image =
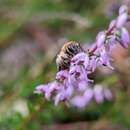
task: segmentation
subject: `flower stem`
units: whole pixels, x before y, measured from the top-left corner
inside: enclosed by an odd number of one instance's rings
[[[97,45],[95,43],[95,46],[90,50],[88,50],[89,56],[95,55],[94,54],[94,53],[97,49]]]

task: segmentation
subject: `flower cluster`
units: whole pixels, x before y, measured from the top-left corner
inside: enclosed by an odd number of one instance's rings
[[[116,19],[111,22],[107,30],[102,31],[97,34],[96,40],[93,46],[85,52],[81,52],[77,54],[71,59],[70,64],[69,70],[62,70],[56,73],[56,79],[50,83],[45,85],[41,85],[37,86],[35,92],[44,94],[46,99],[48,100],[52,99],[57,106],[59,103],[60,102],[64,102],[68,105],[72,105],[80,108],[84,108],[87,104],[88,105],[94,98],[97,103],[101,103],[106,100],[110,101],[114,98],[113,97],[111,90],[107,88],[104,88],[100,85],[96,85],[92,88],[90,84],[94,81],[88,78],[88,75],[95,71],[95,69],[99,66],[105,66],[111,69],[113,69],[112,65],[111,64],[111,59],[110,55],[112,50],[115,45],[119,43],[122,47],[127,48],[130,43],[130,38],[129,33],[125,27],[125,25],[127,22],[129,17],[128,12],[128,7],[124,5],[120,7],[119,11],[119,15]]]

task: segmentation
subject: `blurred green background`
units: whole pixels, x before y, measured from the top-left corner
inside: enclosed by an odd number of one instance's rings
[[[75,40],[81,43],[85,48],[91,45],[95,40],[96,34],[101,30],[107,29],[110,21],[118,15],[118,10],[120,6],[124,1],[122,0],[0,0],[0,130],[66,130],[80,130],[78,129],[87,130],[130,130],[130,91],[129,87],[130,81],[130,68],[129,70],[130,62],[130,58],[129,50],[125,50],[119,46],[117,46],[112,54],[115,60],[114,64],[115,68],[115,72],[104,68],[98,68],[96,72],[90,76],[95,80],[95,84],[99,84],[110,87],[114,93],[114,101],[111,103],[107,102],[101,105],[93,103],[84,110],[79,110],[75,108],[67,108],[63,103],[58,106],[54,106],[52,102],[46,102],[41,95],[35,95],[33,92],[37,84],[46,83],[54,79],[56,71],[55,57],[60,48],[64,43],[66,41],[71,40]]]

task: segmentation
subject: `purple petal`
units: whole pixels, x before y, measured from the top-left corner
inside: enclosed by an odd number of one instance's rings
[[[88,83],[84,80],[80,81],[79,80],[78,87],[79,91],[83,92],[84,91],[85,91],[88,85]]]
[[[116,24],[116,20],[112,20],[110,24],[109,25],[108,31],[111,31],[109,30],[113,29],[113,26],[114,28]]]
[[[48,100],[50,100],[50,98],[52,95],[52,93],[56,91],[61,87],[60,84],[59,84],[55,81],[52,82],[48,84],[48,88],[45,89],[45,98]]]
[[[84,104],[88,105],[92,99],[94,94],[93,90],[89,88],[85,91],[84,95],[84,99],[86,103]]]
[[[121,44],[124,48],[128,48],[128,46],[130,43],[130,37],[129,33],[126,28],[122,28],[121,31]]]
[[[84,94],[83,96],[75,96],[75,97],[71,99],[70,103],[74,106],[78,107],[79,108],[85,108],[85,106],[87,106],[89,104],[93,97],[93,90],[91,89],[87,89]]]
[[[43,86],[39,86],[39,87],[35,89],[40,89],[38,90],[43,91],[41,92],[45,94],[45,98],[48,100],[50,100],[50,98],[52,95],[52,93],[60,89],[58,88],[61,88],[61,85],[55,81],[52,82],[47,85],[42,87]]]
[[[76,63],[76,65],[82,63],[80,62],[85,62],[85,64],[88,64],[89,60],[89,58],[87,54],[83,52],[82,52],[80,53],[79,53],[73,57],[71,61],[71,65],[75,65]]]
[[[74,106],[79,107],[77,108],[82,108],[82,109],[86,107],[84,106],[87,106],[89,104],[93,97],[93,90],[91,89],[87,89],[83,95],[84,96],[76,96],[71,99],[70,103]]]
[[[97,67],[98,62],[98,58],[97,60],[96,56],[91,56],[90,62],[89,63],[89,67],[88,65],[87,69],[90,73],[94,72]]]
[[[81,73],[81,67],[78,65],[74,65],[76,66],[71,66],[70,69],[69,73],[72,75],[76,73]]]
[[[84,65],[85,69],[88,67],[89,63],[89,57],[87,55],[84,61]]]
[[[103,90],[102,86],[98,85],[95,85],[94,89],[94,93],[95,99],[97,103],[103,103],[104,99]]]
[[[100,63],[105,66],[106,66],[111,69],[113,70],[114,69],[111,64],[110,62],[111,60],[109,54],[107,52],[106,53],[104,49],[101,53],[100,59]]]
[[[57,81],[58,80],[64,77],[65,78],[69,77],[68,76],[68,71],[66,70],[62,70],[58,72],[56,76]]]
[[[83,52],[79,53],[72,58],[72,62],[77,60],[80,59],[85,59],[83,58],[87,55]]]
[[[65,95],[67,99],[71,97],[73,95],[74,91],[74,89],[72,85],[68,85],[70,86],[66,86],[68,87],[65,91]]]
[[[111,90],[110,91],[107,87],[107,89],[104,89],[104,95],[105,99],[109,100],[107,101],[112,101],[113,100],[113,96]]]
[[[125,24],[127,20],[128,16],[126,13],[122,13],[124,14],[119,15],[117,19],[116,27],[119,28],[123,27]]]
[[[50,91],[60,90],[58,89],[61,87],[61,83],[60,85],[57,81],[54,81],[50,83],[49,86]]]
[[[116,42],[117,44],[116,37],[114,34],[108,41],[108,45],[107,43],[108,47],[108,50],[111,54],[111,50],[112,51],[115,46],[116,48]]]
[[[37,94],[45,93],[46,89],[49,87],[47,83],[46,85],[40,84],[42,85],[38,85],[35,90],[34,93],[39,93]]]
[[[96,38],[96,43],[98,47],[100,47],[104,44],[105,40],[106,37],[105,32],[99,32]]]
[[[81,73],[79,78],[81,79],[79,80],[84,80],[88,81],[88,78],[87,73],[84,67],[81,67]]]
[[[58,94],[57,94],[54,100],[54,104],[57,106],[62,99],[63,101],[63,97],[61,93],[60,93]]]
[[[128,9],[126,5],[122,5],[119,9],[119,15],[120,15],[127,12],[128,10]]]
[[[70,103],[74,106],[78,107],[79,108],[84,108],[86,106],[86,102],[84,100],[83,96],[75,96],[75,97],[71,99]]]

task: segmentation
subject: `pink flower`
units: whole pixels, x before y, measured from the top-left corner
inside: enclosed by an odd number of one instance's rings
[[[121,28],[121,32],[120,30],[121,36],[121,43],[120,41],[121,45],[125,48],[128,48],[128,46],[130,43],[130,37],[129,33],[126,28]]]
[[[110,32],[116,25],[116,20],[112,20],[110,23],[107,31]]]
[[[119,15],[117,19],[116,26],[117,28],[121,28],[122,27],[126,24],[128,16],[127,13],[122,13],[124,14]]]
[[[100,46],[104,45],[105,40],[106,36],[105,32],[103,31],[101,32],[99,32],[96,38],[96,43],[97,47],[102,47]]]
[[[91,101],[93,97],[93,90],[91,89],[87,89],[84,94],[85,95],[80,96],[76,96],[73,98],[72,98],[70,102],[71,104],[72,105],[79,108],[83,108],[82,109],[86,107],[84,106],[87,106]]]
[[[83,96],[74,96],[76,97],[72,98],[70,102],[71,104],[72,105],[79,108],[85,108],[86,104],[86,102],[84,100]]]
[[[119,9],[119,15],[124,14],[122,13],[127,13],[128,9],[126,5],[122,5]]]
[[[103,89],[101,85],[95,85],[94,90],[94,96],[97,103],[103,103],[104,101]]]
[[[45,85],[41,85],[37,86],[35,92],[38,93],[45,94],[45,98],[48,100],[50,100],[51,97],[53,92],[54,92],[58,90],[59,90],[60,86],[61,88],[60,84],[55,81],[54,81],[50,83]]]
[[[105,90],[104,88],[104,96],[106,100],[111,101],[113,100],[113,95],[110,89],[106,88]]]
[[[82,65],[80,64],[84,65],[85,69],[88,65],[89,63],[89,58],[87,54],[83,52],[82,52],[80,53],[79,53],[72,58],[71,62],[71,66],[78,65]]]
[[[110,61],[110,57],[107,53],[103,53],[101,54],[100,63],[105,66],[106,66],[111,69],[113,70],[114,69],[111,64]]]

